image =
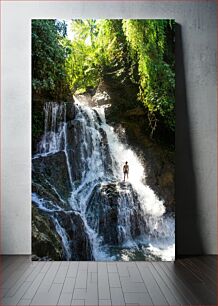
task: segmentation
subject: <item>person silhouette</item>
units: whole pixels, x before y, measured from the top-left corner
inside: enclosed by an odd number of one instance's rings
[[[125,181],[126,176],[128,180],[129,168],[129,166],[127,161],[126,161],[123,167],[124,179],[124,183]]]

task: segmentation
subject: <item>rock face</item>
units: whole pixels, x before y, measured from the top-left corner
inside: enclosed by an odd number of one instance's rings
[[[63,252],[61,240],[56,231],[54,225],[48,215],[44,214],[32,204],[32,253],[35,259],[39,259],[62,260],[63,258]],[[45,253],[46,255],[47,258],[45,258]]]
[[[75,117],[75,108],[74,101],[72,102],[65,102],[66,104],[66,120],[67,122],[73,120]]]
[[[34,154],[37,152],[38,148],[37,149],[38,144],[42,137],[44,133],[44,120],[45,122],[44,110],[45,104],[49,101],[46,99],[41,98],[37,97],[39,98],[34,98],[32,104],[32,153]],[[65,102],[64,102],[66,106],[66,120],[67,122],[73,120],[75,117],[75,108],[74,101],[75,100],[71,99],[73,101]],[[63,118],[59,118],[59,120],[63,120]],[[61,103],[60,101],[59,104]]]
[[[91,260],[93,259],[91,246],[88,235],[85,229],[84,223],[80,215],[72,211],[56,211],[49,213],[44,213],[33,204],[32,207],[32,253],[35,259],[42,260]]]
[[[53,132],[47,134],[46,138],[41,137],[41,142],[44,146],[39,156],[32,159],[32,186],[33,198],[32,221],[32,227],[33,255],[36,260],[93,260],[91,247],[88,235],[85,229],[84,223],[80,215],[72,210],[69,201],[72,189],[70,175],[75,183],[77,179],[81,179],[81,167],[79,157],[75,155],[77,143],[75,142],[82,140],[75,133],[75,107],[72,102],[63,104],[48,102],[45,107],[42,102],[38,104],[37,109],[43,113],[43,108],[46,115],[46,129]],[[52,133],[59,133],[60,142],[56,143]],[[54,141],[54,149],[48,145]],[[79,128],[77,130],[78,134],[82,132]],[[39,141],[39,135],[36,140]],[[35,149],[38,147],[34,144]],[[66,132],[65,128],[66,123]]]
[[[89,260],[93,260],[92,252],[90,243],[88,235],[86,232],[83,220],[82,219],[79,214],[77,214],[74,212],[55,212],[54,216],[58,221],[60,225],[64,228],[68,239],[68,246],[70,250],[70,256],[69,260],[75,260],[80,261]]]
[[[122,244],[129,239],[134,239],[144,231],[146,225],[143,220],[139,203],[136,194],[132,188],[131,184],[119,183],[109,183],[105,184],[98,184],[93,191],[87,206],[86,215],[87,221],[90,227],[96,231],[102,238],[105,244],[114,245]]]
[[[32,170],[33,185],[36,190],[38,185],[38,192],[46,197],[46,192],[50,191],[50,195],[52,195],[56,198],[61,197],[66,202],[70,194],[70,182],[65,153],[61,151],[50,156],[40,157],[36,159],[33,159]]]

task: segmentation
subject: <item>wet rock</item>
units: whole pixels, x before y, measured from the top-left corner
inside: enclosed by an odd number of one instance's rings
[[[124,242],[129,239],[134,239],[142,233],[145,229],[145,224],[142,215],[142,213],[138,199],[136,194],[132,188],[131,184],[121,183],[110,183],[100,184],[95,187],[90,198],[87,206],[86,215],[87,221],[90,227],[96,231],[103,240],[103,243],[113,245],[117,245]]]
[[[67,234],[68,238],[69,245],[71,250],[71,256],[70,260],[77,260],[81,261],[86,260],[93,260],[92,250],[91,247],[88,235],[86,232],[85,226],[83,221],[81,217],[78,213],[72,212],[66,212],[68,213],[61,211],[63,212],[57,212],[53,215],[57,218],[59,223],[65,230]]]
[[[69,198],[71,190],[69,175],[67,167],[66,154],[62,151],[52,155],[38,158],[33,160],[32,165],[32,178],[34,183],[42,186],[47,189],[51,192],[52,188],[55,188],[56,192],[53,189],[52,196],[55,192],[57,198],[57,194],[61,195],[62,199],[66,201]]]
[[[72,120],[75,119],[75,104],[72,102],[66,102],[66,120],[67,122]]]
[[[83,221],[79,214],[72,211],[58,211],[54,212],[46,213],[37,208],[34,203],[32,206],[32,248],[33,260],[71,260],[93,260],[92,250],[89,238],[86,232],[85,226]],[[63,229],[66,234],[68,247],[70,253],[67,258],[65,246],[62,241],[63,237],[60,237],[57,231],[55,221],[56,219],[58,223]]]
[[[67,149],[71,174],[73,181],[81,180],[84,169],[87,166],[81,158],[80,148],[82,143],[83,143],[84,139],[83,127],[80,121],[76,120],[72,120],[67,123],[67,144],[66,149]],[[83,150],[84,159],[88,157],[88,152],[87,150]]]
[[[86,92],[80,95],[75,95],[78,100],[84,105],[91,106],[89,107],[93,107],[97,106],[96,102],[92,99],[93,93]]]
[[[32,205],[32,254],[34,255],[33,260],[42,260],[45,256],[51,260],[63,260],[63,252],[61,240],[57,233],[56,234],[55,228],[53,224],[48,215],[42,213],[39,209]]]
[[[116,190],[112,184],[104,186],[97,185],[93,191],[91,197],[87,206],[86,215],[88,224],[92,228],[98,233],[98,235],[103,237],[104,243],[111,244],[118,244],[118,229],[117,225],[118,215],[118,204],[117,200],[118,194]]]
[[[100,144],[102,151],[103,158],[102,159],[104,163],[105,174],[106,172],[108,176],[113,174],[112,165],[112,159],[110,153],[108,141],[106,133],[101,127],[99,130],[99,131],[101,135],[101,142]]]
[[[46,182],[43,183],[43,185],[38,184],[33,181],[32,182],[32,190],[33,194],[36,194],[40,197],[38,198],[43,198],[44,202],[47,203],[47,208],[53,208],[54,206],[58,209],[63,209],[67,210],[71,209],[71,208],[68,202],[63,200],[61,197],[61,195],[58,195],[55,191],[52,186],[51,186]]]
[[[33,99],[32,106],[32,152],[33,154],[37,153],[39,140],[40,141],[42,139],[44,131],[44,119],[45,121],[44,110],[45,104],[51,100],[40,98],[37,99]],[[75,117],[75,104],[74,99],[71,98],[68,102],[63,102],[66,104],[66,120],[67,122],[73,120]],[[58,114],[57,119],[57,123],[63,122],[64,120],[64,112],[62,112]],[[51,118],[49,116],[49,120],[48,125],[50,125],[51,121],[50,123]],[[56,102],[49,102],[52,103],[58,103]]]
[[[92,98],[92,100],[95,104],[99,106],[104,105],[110,103],[110,99],[111,99],[108,93],[100,88],[99,86],[95,94]]]
[[[97,121],[99,125],[102,124],[102,121],[98,113],[94,108],[93,110],[96,116]]]
[[[96,131],[98,131],[100,135],[100,147],[93,146],[93,137],[92,133],[93,123],[92,119],[84,112],[80,111],[83,115],[85,119],[85,126],[83,120],[76,119],[67,122],[67,144],[66,148],[68,153],[68,157],[71,171],[71,175],[73,180],[78,182],[82,179],[84,171],[86,172],[89,170],[89,166],[87,162],[83,162],[90,158],[92,158],[93,152],[97,150],[102,156],[101,160],[103,161],[104,169],[107,175],[112,175],[112,162],[110,154],[107,136],[105,132],[101,127],[101,119],[98,114],[99,113],[94,112],[96,117]],[[91,129],[88,128],[91,127]]]

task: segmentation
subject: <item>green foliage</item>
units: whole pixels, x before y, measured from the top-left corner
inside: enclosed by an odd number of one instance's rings
[[[130,51],[134,65],[136,60],[138,64],[139,82],[139,91],[138,98],[147,107],[149,111],[152,128],[155,128],[157,123],[157,119],[156,115],[163,117],[166,124],[173,131],[175,127],[175,116],[174,112],[175,106],[175,82],[174,57],[172,43],[166,33],[171,33],[172,22],[167,20],[123,20],[123,26],[127,40],[129,44]]]
[[[169,130],[174,131],[175,127],[175,90],[174,27],[174,22],[170,20],[105,20],[81,19],[71,21],[71,28],[73,32],[73,37],[70,41],[66,36],[66,23],[53,20],[34,20],[32,24],[33,78],[32,83],[34,92],[54,97],[69,93],[81,93],[90,88],[96,88],[101,79],[111,77],[116,82],[124,86],[130,82],[138,87],[138,100],[146,107],[152,135],[160,120]]]
[[[86,91],[87,88],[92,87],[96,87],[99,82],[101,74],[101,68],[98,51],[95,44],[96,28],[95,22],[92,20],[73,20],[71,25],[73,29],[74,34],[74,38],[72,42],[68,41],[66,43],[70,50],[70,56],[67,58],[66,63],[67,79],[72,92],[80,93]]]
[[[114,72],[118,78],[126,69],[128,65],[127,62],[128,55],[126,51],[127,43],[123,30],[122,25],[122,20],[97,20],[97,28],[98,30],[96,40],[96,46],[100,61],[101,65],[103,68],[103,72],[106,73]]]
[[[175,125],[175,92],[174,49],[174,23],[170,20],[73,20],[71,26],[74,32],[74,38],[71,43],[71,57],[68,58],[67,65],[68,77],[72,91],[81,92],[85,91],[89,87],[96,87],[101,79],[109,75],[121,83],[125,83],[127,79],[138,86],[138,100],[142,102],[148,111],[148,119],[153,133],[157,125],[160,118],[170,130],[174,131]]]
[[[68,47],[71,48],[71,53],[66,62],[68,81],[73,92],[80,93],[86,91],[89,87],[94,88],[98,85],[100,80],[107,74],[114,74],[114,76],[121,79],[121,82],[125,77],[125,73],[128,66],[127,59],[128,57],[126,51],[127,43],[122,26],[122,20],[73,20],[71,24],[74,35],[72,42],[68,42]]]
[[[59,97],[64,94],[67,89],[65,63],[66,51],[61,41],[66,35],[66,24],[62,22],[58,22],[54,20],[33,20],[32,23],[32,83],[33,93],[44,96],[55,97]]]

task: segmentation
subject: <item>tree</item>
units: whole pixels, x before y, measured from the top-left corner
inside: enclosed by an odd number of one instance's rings
[[[33,20],[32,23],[32,82],[33,94],[41,96],[45,96],[55,98],[59,98],[65,94],[67,90],[65,63],[67,54],[65,49],[61,42],[61,41],[66,35],[66,25],[64,22],[60,22],[53,20]]]
[[[174,133],[175,125],[175,90],[174,25],[173,20],[134,20],[126,19],[108,20],[81,19],[70,21],[74,36],[71,42],[66,36],[66,23],[55,20],[33,20],[32,27],[33,92],[48,97],[60,97],[70,93],[82,93],[91,88],[96,89],[101,79],[110,76],[116,82],[124,86],[131,81],[138,89],[138,100],[146,108],[152,136],[160,121],[170,130]]]
[[[173,42],[170,43],[167,34],[174,31],[173,22],[168,20],[124,20],[123,25],[124,31],[128,42],[133,64],[137,60],[139,79],[139,90],[138,99],[145,105],[148,110],[148,117],[151,128],[152,135],[157,125],[158,116],[162,117],[169,128],[174,131],[175,127],[175,73],[174,66],[175,62],[174,57]],[[175,36],[172,34],[171,38]]]

